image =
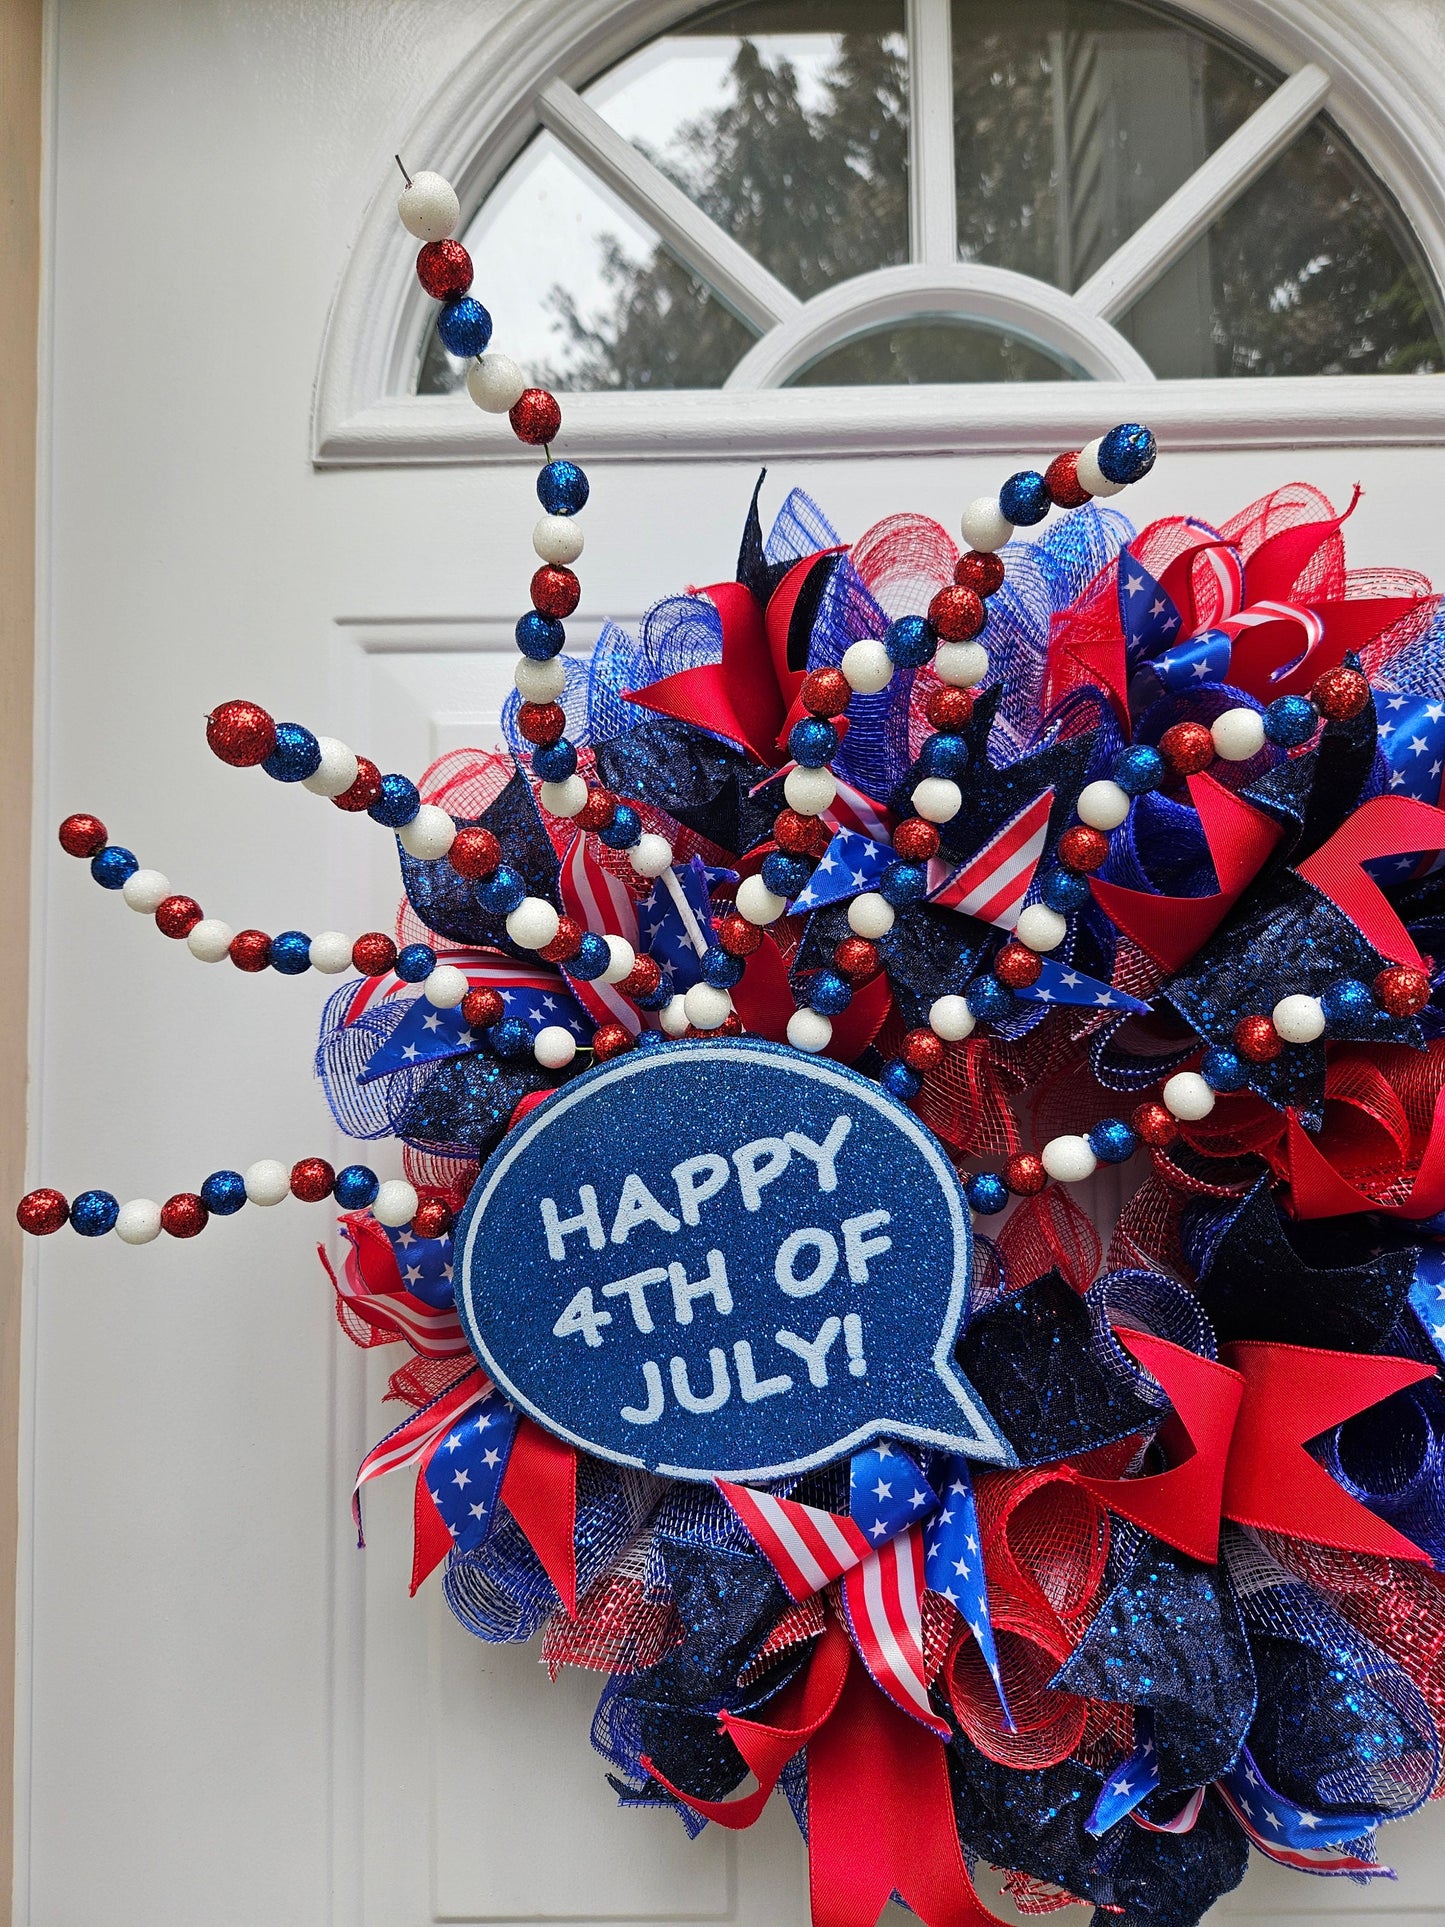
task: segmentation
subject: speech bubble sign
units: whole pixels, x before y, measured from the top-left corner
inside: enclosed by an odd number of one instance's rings
[[[930,1443],[1001,1465],[1017,1459],[952,1356],[968,1305],[972,1242],[968,1202],[942,1147],[904,1106],[855,1071],[763,1041],[738,1037],[646,1048],[580,1076],[526,1117],[484,1167],[456,1231],[458,1306],[473,1350],[496,1384],[552,1433],[599,1457],[688,1480],[779,1478],[837,1458],[879,1435]]]

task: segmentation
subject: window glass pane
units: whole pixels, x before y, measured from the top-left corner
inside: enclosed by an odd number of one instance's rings
[[[1316,121],[1135,306],[1119,324],[1160,377],[1212,377],[1424,372],[1445,368],[1438,296],[1412,233],[1356,155],[1326,123]]]
[[[789,382],[789,386],[833,386],[1081,379],[1083,372],[1053,352],[1020,337],[974,323],[942,317],[918,317],[867,333],[830,350]]]
[[[952,16],[959,257],[1010,268],[1073,291],[1268,97],[1276,80],[1235,51],[1161,11],[1108,0],[1039,0],[1001,8],[995,0],[953,0]]]

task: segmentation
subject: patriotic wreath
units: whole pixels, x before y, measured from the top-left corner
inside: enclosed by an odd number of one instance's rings
[[[1311,1875],[1379,1878],[1376,1830],[1440,1792],[1445,1706],[1445,1128],[1445,811],[1445,620],[1427,582],[1406,570],[1346,569],[1342,514],[1309,485],[1286,485],[1217,529],[1182,515],[1137,529],[1107,500],[1154,463],[1148,429],[1128,423],[963,510],[964,553],[935,521],[892,515],[849,543],[795,490],[764,537],[755,491],[734,579],[679,593],[566,657],[587,477],[551,452],[561,408],[490,345],[447,183],[418,174],[400,200],[447,346],[472,358],[470,393],[543,451],[535,573],[502,753],[449,754],[417,784],[241,700],[210,717],[212,748],[396,831],[406,895],[394,934],[232,932],[79,814],[61,825],[62,845],[201,959],[290,974],[358,971],[327,1003],[316,1065],[343,1131],[401,1140],[405,1178],[313,1159],[218,1173],[164,1203],[38,1190],[20,1204],[24,1227],[145,1240],[288,1195],[341,1205],[340,1323],[357,1345],[405,1348],[388,1390],[408,1413],[362,1462],[356,1493],[402,1466],[416,1471],[413,1591],[434,1571],[465,1628],[606,1676],[591,1735],[623,1804],[673,1808],[685,1826],[748,1827],[780,1788],[806,1836],[817,1927],[868,1927],[893,1895],[933,1927],[990,1919],[969,1874],[988,1862],[1025,1913],[1085,1905],[1126,1927],[1186,1927],[1242,1878],[1251,1849]],[[1108,1244],[1066,1187],[1120,1167]]]

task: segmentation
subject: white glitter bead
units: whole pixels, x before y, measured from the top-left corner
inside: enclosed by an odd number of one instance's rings
[[[522,699],[529,702],[544,703],[556,700],[564,693],[566,681],[565,659],[560,655],[540,661],[520,656],[514,670],[514,683]]]
[[[161,1206],[150,1199],[135,1199],[121,1205],[114,1228],[115,1234],[121,1241],[129,1245],[141,1245],[151,1242],[159,1235],[162,1228]]]
[[[498,351],[489,351],[475,360],[468,371],[466,384],[470,397],[478,407],[489,413],[507,414],[527,387],[527,379],[520,367],[512,358]]]
[[[275,1159],[262,1159],[250,1165],[243,1174],[247,1200],[259,1206],[270,1206],[278,1204],[290,1195],[290,1175],[288,1167]]]
[[[912,803],[919,817],[934,824],[947,823],[957,816],[962,807],[962,792],[957,783],[948,778],[926,777],[917,783],[912,793]]]
[[[738,913],[755,926],[766,927],[782,916],[787,906],[787,900],[768,889],[759,873],[742,879],[737,892],[736,905]]]
[[[352,968],[353,939],[341,932],[329,931],[320,933],[311,940],[308,953],[312,968],[323,974],[343,974]]]
[[[461,216],[458,198],[450,183],[436,172],[423,170],[412,177],[399,196],[397,206],[402,223],[409,233],[425,242],[439,241],[451,237]]]
[[[961,533],[968,548],[979,552],[992,553],[1006,545],[1014,534],[1014,525],[1003,515],[998,498],[985,496],[974,499],[965,507],[960,520]]]
[[[672,866],[674,853],[671,845],[665,837],[653,832],[644,832],[637,843],[628,853],[631,866],[638,875],[647,878],[657,878]]]
[[[528,895],[505,919],[505,927],[508,935],[520,948],[536,951],[551,943],[558,934],[560,914],[547,900]]]
[[[875,639],[860,639],[849,646],[842,658],[840,666],[850,688],[859,693],[875,693],[885,688],[891,679],[893,672],[893,665],[882,642]]]
[[[629,975],[636,961],[636,949],[625,939],[616,935],[606,934],[603,939],[608,948],[611,961],[601,974],[601,981],[610,984],[620,983]]]
[[[707,1031],[714,1030],[724,1022],[732,1009],[732,1000],[727,990],[715,987],[704,982],[699,982],[688,989],[684,997],[684,1009],[689,1023],[697,1029]]]
[[[460,968],[448,964],[438,964],[422,983],[423,996],[434,1007],[440,1009],[453,1009],[461,1004],[470,987],[468,979]]]
[[[1244,762],[1258,754],[1266,742],[1262,715],[1251,708],[1241,706],[1223,712],[1209,725],[1216,755],[1227,762]]]
[[[830,807],[836,798],[837,784],[832,772],[825,768],[810,768],[795,766],[784,779],[784,795],[788,806],[801,815],[817,816]]]
[[[849,924],[854,933],[871,941],[882,937],[892,929],[896,916],[893,906],[878,892],[869,891],[856,896],[849,902],[847,914]]]
[[[1164,1105],[1173,1116],[1185,1122],[1197,1122],[1208,1116],[1215,1106],[1215,1094],[1202,1075],[1196,1072],[1184,1071],[1171,1076],[1164,1084],[1162,1094]]]
[[[1106,833],[1118,827],[1128,818],[1132,799],[1121,786],[1109,779],[1102,779],[1090,783],[1080,793],[1076,806],[1077,815],[1084,824]]]
[[[934,1001],[930,1007],[928,1020],[930,1028],[940,1037],[947,1041],[959,1041],[968,1037],[975,1030],[976,1020],[963,997],[955,994],[945,994]]]
[[[549,514],[541,517],[534,526],[532,537],[534,550],[544,563],[561,566],[569,565],[577,560],[584,548],[584,534],[575,516],[559,516]]]
[[[807,1008],[799,1008],[789,1018],[786,1029],[787,1040],[794,1048],[813,1054],[823,1051],[831,1041],[833,1029],[832,1021],[826,1014]]]
[[[542,808],[554,816],[568,819],[575,818],[585,806],[587,799],[587,785],[584,778],[575,773],[561,782],[542,782],[539,791],[539,800]]]
[[[141,914],[151,915],[166,898],[172,894],[172,886],[163,873],[153,869],[142,868],[135,871],[126,879],[121,892],[124,901],[131,908]]]
[[[344,793],[355,782],[359,767],[357,755],[344,743],[334,738],[323,736],[317,738],[322,760],[312,775],[304,779],[302,786],[311,793],[331,799]]]
[[[1296,1044],[1310,1043],[1320,1037],[1325,1029],[1325,1016],[1320,998],[1305,994],[1292,994],[1278,1000],[1271,1013],[1275,1029],[1286,1042]]]
[[[968,688],[976,686],[988,673],[989,659],[986,649],[975,640],[942,644],[936,652],[933,665],[939,680],[950,686]]]
[[[1079,484],[1093,497],[1107,497],[1119,493],[1125,485],[1108,480],[1099,467],[1097,458],[1103,437],[1098,437],[1086,444],[1077,457],[1076,466],[1076,476]]]
[[[374,1218],[383,1225],[392,1228],[401,1228],[412,1221],[419,1206],[418,1194],[413,1186],[405,1179],[393,1179],[382,1182],[371,1208]]]
[[[577,1046],[574,1036],[564,1026],[548,1025],[539,1030],[533,1041],[533,1053],[537,1062],[545,1068],[557,1070],[563,1068],[572,1061],[576,1054]]]
[[[659,1024],[664,1034],[675,1038],[683,1036],[689,1027],[689,1021],[686,1011],[684,997],[679,994],[672,997],[659,1013]]]
[[[434,805],[421,804],[415,818],[396,833],[402,847],[411,856],[422,861],[436,861],[448,854],[456,835],[456,824],[448,812]]]
[[[1067,933],[1067,922],[1065,917],[1041,902],[1026,907],[1020,914],[1014,933],[1017,940],[1035,953],[1048,953],[1058,948]]]
[[[230,925],[219,919],[210,918],[201,920],[189,933],[186,940],[190,953],[202,962],[217,963],[226,960],[229,954],[229,947],[235,933]],[[350,943],[347,939],[347,967],[350,962]]]
[[[1080,1182],[1092,1175],[1097,1166],[1097,1160],[1086,1136],[1063,1134],[1045,1144],[1040,1154],[1040,1160],[1047,1174],[1057,1182],[1070,1183]]]

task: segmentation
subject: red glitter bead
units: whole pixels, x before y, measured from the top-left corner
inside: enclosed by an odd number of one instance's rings
[[[453,299],[468,292],[473,280],[473,267],[470,255],[464,246],[453,238],[428,243],[420,249],[416,263],[418,278],[426,293],[437,301]]]
[[[1430,999],[1430,979],[1426,971],[1410,966],[1392,965],[1378,973],[1373,982],[1372,988],[1375,996],[1385,1011],[1398,1020],[1415,1015]]]
[[[755,953],[761,945],[763,936],[762,929],[735,912],[723,917],[717,926],[717,934],[720,947],[731,956],[746,957]]]
[[[580,599],[580,580],[570,568],[547,564],[537,570],[531,581],[530,590],[533,606],[541,615],[559,620],[570,616],[576,608]]]
[[[559,430],[562,417],[559,403],[549,391],[534,387],[524,391],[509,412],[509,421],[517,438],[528,445],[541,446],[551,443]]]
[[[1312,686],[1309,696],[1320,714],[1329,720],[1347,720],[1361,713],[1372,700],[1370,687],[1365,676],[1358,671],[1341,665],[1323,673]]]
[[[266,933],[255,929],[246,929],[235,934],[229,946],[229,957],[237,968],[248,973],[255,973],[266,969],[269,964],[270,938]]]
[[[1065,831],[1059,840],[1058,859],[1065,868],[1077,872],[1094,872],[1100,868],[1108,855],[1109,841],[1107,834],[1087,825],[1078,824]]]
[[[1173,725],[1163,733],[1157,746],[1168,767],[1174,774],[1181,777],[1202,772],[1212,764],[1216,754],[1211,733],[1207,726],[1198,722],[1187,721]]]
[[[487,986],[471,989],[464,998],[460,1007],[464,1022],[470,1027],[476,1029],[487,1029],[499,1022],[505,1011],[505,1004],[499,992]]]
[[[741,1034],[743,1030],[743,1023],[738,1011],[734,1010],[729,1012],[727,1016],[716,1032],[704,1034],[713,1035],[735,1036]]]
[[[954,571],[955,582],[958,586],[971,589],[981,598],[986,599],[997,592],[1005,580],[1005,565],[996,553],[975,550],[966,552],[959,560]]]
[[[1074,508],[1082,506],[1091,499],[1088,491],[1080,484],[1077,474],[1077,464],[1080,451],[1068,451],[1054,458],[1045,471],[1044,480],[1050,498],[1055,505],[1062,508]]]
[[[206,734],[209,746],[219,759],[233,767],[248,767],[260,765],[276,747],[276,731],[273,719],[262,707],[247,700],[240,699],[222,703],[208,718]]]
[[[611,1023],[600,1026],[593,1034],[592,1045],[595,1062],[604,1062],[631,1049],[635,1041],[631,1032],[624,1026],[618,1023]]]
[[[501,857],[501,848],[497,837],[481,825],[459,829],[447,854],[452,867],[461,876],[475,879],[490,875],[499,865]]]
[[[595,832],[607,827],[614,819],[618,802],[614,794],[602,786],[591,788],[585,804],[575,820],[583,830]]]
[[[647,997],[655,993],[661,982],[661,968],[654,958],[645,954],[637,956],[632,968],[618,987],[628,998]]]
[[[59,826],[58,837],[62,848],[69,854],[78,858],[91,858],[106,845],[108,838],[106,826],[94,815],[78,813],[67,817]]]
[[[163,934],[174,939],[185,939],[202,919],[203,915],[201,908],[195,900],[183,895],[174,895],[164,899],[157,908],[154,914],[156,924]]]
[[[1035,1153],[1020,1153],[1008,1158],[1004,1171],[1004,1177],[1009,1190],[1017,1195],[1028,1197],[1036,1195],[1044,1189],[1048,1181],[1047,1174],[1040,1158]]]
[[[549,744],[555,742],[564,732],[566,725],[565,711],[557,702],[538,703],[524,702],[518,706],[516,725],[519,733],[527,740],[535,744]]]
[[[383,932],[370,932],[355,938],[352,949],[352,966],[366,976],[377,977],[384,975],[393,968],[397,957],[397,949],[393,940]]]
[[[319,1156],[299,1160],[292,1168],[290,1176],[290,1187],[292,1195],[302,1202],[317,1203],[330,1196],[334,1188],[335,1172],[330,1163]]]
[[[16,1217],[21,1229],[31,1235],[51,1235],[65,1225],[69,1217],[69,1204],[64,1195],[53,1188],[40,1188],[26,1195],[17,1206]]]
[[[1174,1142],[1179,1130],[1178,1122],[1161,1102],[1145,1101],[1136,1107],[1131,1118],[1132,1126],[1144,1143],[1154,1148],[1163,1148]]]
[[[829,838],[818,817],[806,816],[786,807],[779,812],[774,824],[773,836],[780,849],[791,855],[819,854]]]
[[[412,1229],[418,1237],[429,1239],[439,1239],[448,1235],[454,1227],[455,1215],[450,1204],[443,1199],[433,1198],[424,1200],[419,1204],[412,1220]]]
[[[851,687],[841,669],[829,666],[813,670],[805,677],[800,693],[803,706],[814,716],[832,718],[842,714],[847,710],[852,694]]]
[[[953,642],[971,640],[983,630],[988,619],[981,596],[974,589],[960,585],[952,585],[939,590],[931,600],[927,612],[928,620],[945,641]]]
[[[1242,1016],[1233,1027],[1234,1045],[1249,1062],[1262,1063],[1270,1061],[1279,1055],[1283,1048],[1283,1041],[1268,1014],[1253,1013]]]
[[[1003,984],[1012,989],[1026,988],[1037,982],[1042,970],[1042,960],[1039,955],[1020,942],[1011,939],[1001,949],[994,962],[994,973]]]
[[[836,945],[833,955],[834,966],[843,975],[856,982],[866,981],[876,975],[880,967],[880,957],[876,943],[855,935],[843,939]]]
[[[925,862],[937,853],[941,840],[938,828],[924,819],[915,817],[903,820],[894,833],[893,846],[898,857],[909,863]]]
[[[168,1234],[179,1239],[188,1239],[197,1235],[205,1228],[210,1214],[202,1198],[196,1194],[176,1194],[168,1199],[160,1209],[161,1228]]]
[[[905,1064],[913,1071],[924,1074],[936,1068],[942,1062],[945,1052],[944,1040],[929,1028],[919,1028],[909,1031],[903,1038],[900,1054]]]
[[[925,709],[926,719],[934,729],[946,733],[959,733],[971,722],[974,709],[974,698],[972,690],[941,684],[930,692]]]
[[[357,756],[358,768],[356,778],[348,789],[332,799],[335,806],[349,813],[360,813],[368,810],[381,794],[381,772],[376,764],[364,756]]]
[[[548,944],[540,949],[538,953],[545,961],[557,963],[564,962],[575,956],[580,948],[585,931],[580,922],[568,914],[559,915],[557,934]]]

